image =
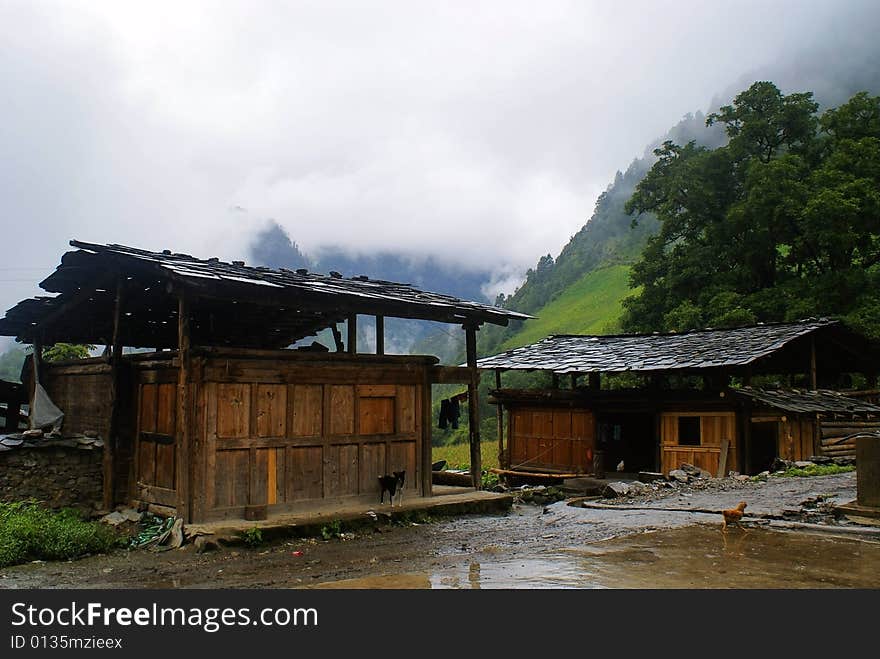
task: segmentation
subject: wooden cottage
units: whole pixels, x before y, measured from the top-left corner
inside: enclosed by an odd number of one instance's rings
[[[800,461],[816,455],[853,455],[854,445],[840,439],[863,428],[880,428],[880,407],[865,398],[878,392],[841,393],[828,388],[845,374],[862,373],[873,383],[880,368],[880,347],[834,320],[819,320],[670,334],[599,336],[552,336],[534,344],[478,360],[479,368],[496,370],[496,386],[489,401],[498,405],[501,465],[508,470],[597,474],[608,472],[669,471],[686,462],[723,476],[729,471],[754,474],[768,468],[776,457]],[[507,370],[542,370],[552,372],[554,387],[538,390],[504,389],[500,375]],[[748,386],[754,377],[772,375],[801,378],[805,385],[802,389],[775,391]],[[606,386],[609,374],[637,374],[645,386],[620,390]],[[675,388],[674,380],[699,380],[699,388]],[[507,412],[506,446],[503,435],[503,412]],[[731,388],[732,377],[747,385]]]
[[[0,319],[0,333],[40,347],[59,342],[106,345],[105,356],[63,363],[37,363],[36,378],[63,412],[65,432],[96,431],[105,438],[104,506],[125,502],[150,506],[193,522],[230,518],[259,519],[271,514],[345,502],[378,500],[378,475],[405,469],[407,489],[422,496],[431,495],[431,384],[443,382],[466,383],[476,397],[476,332],[482,323],[505,324],[524,315],[391,282],[258,267],[187,255],[71,241],[73,248],[40,287],[59,295],[25,300]],[[469,368],[442,367],[434,356],[384,355],[385,316],[455,323],[466,329]],[[358,350],[358,316],[373,316],[376,339],[373,355]],[[327,327],[332,331],[332,346],[301,341]],[[479,423],[473,423],[472,443],[479,447]],[[124,346],[148,350],[123,352]],[[336,326],[345,322],[345,338]],[[473,482],[479,483],[479,460]]]

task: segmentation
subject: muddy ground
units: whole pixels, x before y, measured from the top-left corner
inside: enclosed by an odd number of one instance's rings
[[[517,504],[506,514],[437,519],[405,526],[378,526],[326,540],[318,538],[281,540],[260,547],[233,546],[199,554],[191,545],[163,552],[121,550],[113,554],[60,563],[34,563],[0,570],[0,588],[411,588],[880,588],[880,527],[857,524],[833,514],[833,504],[851,501],[856,497],[855,473],[809,478],[772,478],[766,482],[740,482],[729,479],[658,492],[636,499],[595,502],[606,507],[584,508],[562,501],[548,505]],[[720,510],[747,500],[746,532],[735,528],[725,535],[720,532]]]

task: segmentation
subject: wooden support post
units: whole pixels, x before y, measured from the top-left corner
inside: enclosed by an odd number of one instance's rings
[[[119,395],[121,387],[120,376],[122,353],[121,326],[122,312],[124,301],[124,279],[120,276],[117,280],[113,320],[113,331],[110,358],[111,377],[110,382],[110,415],[108,431],[104,446],[103,465],[103,506],[105,510],[112,510],[115,500],[115,486],[114,463],[118,442],[117,438],[119,425]]]
[[[432,465],[433,461],[432,448],[432,431],[433,427],[432,408],[432,387],[430,375],[430,369],[426,368],[422,383],[421,411],[422,439],[421,466],[421,495],[425,497],[432,496]]]
[[[816,352],[815,339],[811,337],[810,350],[810,377],[811,389],[814,390],[818,389],[817,382],[817,365]]]
[[[742,466],[740,473],[749,475],[752,445],[751,444],[751,426],[752,408],[750,402],[744,405],[742,416],[742,446],[740,451],[738,451]]]
[[[179,363],[178,382],[176,435],[175,449],[177,508],[177,516],[182,518],[186,524],[191,522],[190,513],[190,437],[189,418],[190,404],[189,386],[191,366],[190,325],[190,310],[186,292],[182,290],[178,293],[178,357]]]
[[[476,340],[476,326],[472,325],[464,326],[466,334],[466,350],[467,366],[472,371],[468,387],[468,405],[470,450],[472,483],[475,489],[480,489],[482,472],[479,420],[478,393],[479,373],[477,369]]]
[[[589,388],[593,390],[599,390],[601,387],[601,382],[600,373],[596,372],[590,372],[589,375]]]
[[[577,385],[578,374],[576,373],[571,373],[570,376],[570,386],[573,391],[576,389]]]
[[[353,355],[357,354],[357,314],[350,314],[347,319],[347,350],[349,354]]]
[[[344,347],[341,336],[341,332],[338,328],[336,323],[332,324],[331,329],[333,336],[336,349],[337,352],[344,352]]]
[[[377,315],[375,318],[376,350],[376,355],[385,355],[384,336],[384,316]]]
[[[498,447],[498,456],[499,464],[503,464],[505,462],[502,458],[504,452],[503,441],[504,432],[503,431],[503,404],[499,401],[496,406],[497,427]],[[495,369],[495,386],[496,390],[500,390],[502,385],[500,369]]]

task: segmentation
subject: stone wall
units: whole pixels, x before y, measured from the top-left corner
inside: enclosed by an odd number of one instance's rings
[[[53,508],[72,507],[88,513],[102,506],[103,473],[102,469],[103,449],[91,447],[87,449],[57,445],[49,446],[19,447],[15,450],[0,452],[0,501],[19,501],[29,499],[36,499]]]

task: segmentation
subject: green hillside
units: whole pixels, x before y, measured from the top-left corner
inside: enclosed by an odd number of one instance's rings
[[[537,318],[525,322],[519,331],[502,344],[501,351],[535,342],[551,334],[602,334],[618,331],[617,323],[623,311],[621,300],[632,292],[629,287],[629,265],[615,265],[588,272],[568,287],[555,299],[535,312]]]

